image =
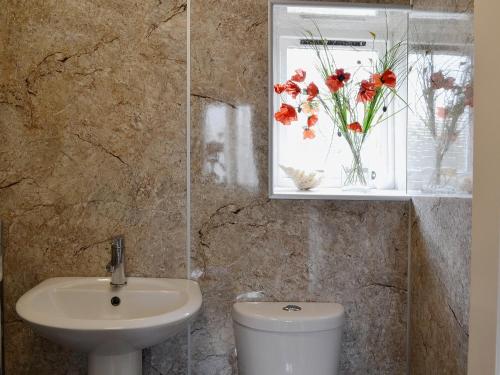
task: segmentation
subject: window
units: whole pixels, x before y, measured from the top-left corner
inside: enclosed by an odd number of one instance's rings
[[[286,83],[298,68],[304,70],[307,78],[301,86],[303,91],[309,82],[317,82],[321,93],[330,94],[324,84],[326,75],[317,67],[331,55],[336,69],[341,67],[347,72],[353,72],[353,80],[360,82],[364,80],[371,81],[375,64],[386,56],[386,52],[394,46],[398,47],[402,57],[397,66],[398,85],[394,97],[386,96],[383,102],[383,114],[380,110],[377,114],[379,121],[369,132],[364,140],[361,155],[363,173],[366,177],[366,186],[362,189],[353,188],[347,184],[350,164],[353,159],[352,147],[338,127],[333,125],[322,100],[315,107],[318,119],[314,127],[307,128],[308,118],[311,114],[301,110],[304,99],[293,102],[289,97],[270,92],[270,132],[271,136],[270,159],[270,195],[275,198],[324,198],[385,199],[406,198],[408,189],[414,193],[424,191],[422,180],[429,177],[432,168],[426,166],[431,162],[430,152],[432,140],[422,127],[422,116],[416,114],[411,105],[422,114],[420,95],[423,89],[418,83],[417,71],[407,67],[421,63],[421,55],[412,51],[408,52],[409,11],[404,9],[369,8],[336,5],[332,6],[289,5],[281,4],[272,4],[272,26],[270,84]],[[461,133],[440,167],[446,169],[451,164],[460,164],[452,174],[470,176],[470,154],[464,152],[465,147],[470,149],[470,130]],[[273,116],[287,98],[296,109],[298,119],[288,126],[279,123]],[[321,179],[320,185],[308,190],[300,190],[294,178],[294,173],[310,173],[313,179]],[[351,104],[349,121],[363,119],[364,104]],[[464,129],[472,119],[465,114],[460,120]],[[314,139],[305,136],[305,129],[314,129]],[[435,53],[435,61],[445,60],[444,55]],[[449,67],[449,74],[460,74],[456,68]],[[321,43],[321,49],[310,47]],[[356,91],[348,94],[356,99]],[[336,70],[332,66],[331,75]],[[466,114],[471,112],[467,107]]]
[[[472,146],[473,124],[472,79],[473,61],[472,28],[470,16],[456,14],[444,23],[438,14],[414,12],[411,16],[413,42],[409,57],[411,69],[408,76],[409,87],[408,104],[410,108],[408,122],[408,143],[407,147],[408,161],[407,171],[408,181],[408,190],[410,194],[470,195],[472,191]]]

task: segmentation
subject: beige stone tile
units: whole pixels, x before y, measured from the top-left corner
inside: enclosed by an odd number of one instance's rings
[[[471,199],[435,198],[415,198],[413,204],[412,212],[411,289],[411,327],[410,332],[411,342],[410,357],[411,373],[416,375],[434,373],[438,365],[441,374],[466,374],[467,368],[470,262],[471,230]]]
[[[473,12],[474,6],[474,0],[441,0],[437,1],[433,0],[413,0],[414,8],[420,10],[431,10],[451,12]]]
[[[0,24],[0,37],[7,47],[0,51],[0,60],[7,63],[0,76],[0,140],[6,151],[0,153],[0,217],[4,220],[6,339],[6,370],[18,374],[85,374],[85,357],[66,351],[34,335],[25,324],[18,321],[13,308],[18,297],[41,280],[59,275],[102,275],[109,256],[108,238],[120,232],[126,235],[129,274],[143,276],[184,277],[186,272],[185,241],[185,205],[186,21],[185,2],[164,0],[132,1],[59,2],[52,0],[26,8],[17,3],[7,3]],[[406,369],[407,259],[408,207],[407,203],[268,201],[267,190],[267,0],[192,0],[192,92],[192,275],[200,281],[204,295],[203,312],[192,328],[193,373],[199,375],[222,375],[236,372],[230,307],[239,299],[336,301],[345,305],[348,319],[344,336],[342,370],[346,373],[400,374]],[[466,327],[466,309],[456,302],[464,300],[467,288],[447,294],[456,272],[429,299],[421,301],[426,308],[414,312],[419,320],[431,311],[447,322],[444,337],[453,338],[452,353],[464,353],[461,327]],[[146,375],[186,373],[187,340],[183,335],[144,352]],[[430,229],[420,224],[425,236],[413,242],[421,254],[424,244],[433,244]],[[419,285],[433,288],[439,282],[431,277]],[[440,357],[435,357],[415,365],[424,369]],[[424,330],[424,344],[438,339]],[[432,268],[419,267],[416,276],[428,274]],[[449,312],[439,299],[442,294],[451,305]],[[426,208],[416,209],[417,214],[428,217]],[[466,236],[456,245],[465,250]],[[456,214],[454,207],[437,209]],[[453,270],[464,271],[464,264],[457,264]],[[467,210],[457,203],[461,215]],[[416,1],[417,7],[429,6]],[[463,220],[456,227],[466,227]]]
[[[267,1],[240,1],[236,3],[227,1],[192,1],[192,19],[201,21],[192,25],[192,140],[192,275],[199,278],[204,296],[203,314],[194,326],[192,335],[193,373],[197,375],[219,375],[235,373],[234,345],[230,312],[233,301],[249,299],[280,301],[338,301],[346,306],[348,321],[345,332],[341,367],[344,373],[404,373],[406,364],[406,310],[408,203],[298,201],[268,201],[267,196],[267,161],[268,139],[267,98]],[[237,160],[241,152],[246,156]]]
[[[346,306],[347,318],[341,366],[345,373],[364,373],[373,369],[377,373],[402,373],[406,365],[405,343],[406,337],[406,307],[407,231],[407,203],[343,203],[279,202],[273,201],[249,206],[229,205],[218,210],[200,227],[193,266],[201,274],[200,281],[204,295],[203,315],[194,326],[192,354],[195,374],[231,373],[233,344],[230,310],[233,301],[250,299],[278,301],[336,301]]]
[[[16,321],[14,303],[27,290],[47,277],[76,275],[91,276],[104,275],[109,255],[109,240],[113,235],[124,234],[126,239],[128,275],[155,277],[186,277],[185,237],[186,155],[185,143],[186,91],[186,3],[182,1],[105,1],[83,2],[70,0],[65,2],[49,1],[29,5],[13,1],[6,4],[2,15],[7,25],[1,29],[0,36],[6,43],[0,54],[3,65],[0,80],[0,141],[4,145],[0,154],[0,216],[4,222],[5,274],[5,317],[8,323]],[[24,325],[16,330],[7,327],[5,361],[9,373],[23,374],[42,373],[71,373],[84,370],[76,362],[64,367],[54,359],[68,358],[68,353],[37,338]],[[185,366],[185,347],[165,346],[153,349],[156,353],[168,347],[171,359],[178,353],[180,364]],[[37,352],[34,357],[29,349],[33,344]]]

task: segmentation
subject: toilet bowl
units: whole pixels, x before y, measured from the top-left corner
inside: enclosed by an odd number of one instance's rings
[[[334,303],[270,302],[243,302],[233,304],[233,319],[236,344],[239,375],[337,375],[344,318],[344,308],[339,304]]]

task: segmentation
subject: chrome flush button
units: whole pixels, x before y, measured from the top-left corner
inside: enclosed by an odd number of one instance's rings
[[[293,305],[292,304],[288,305],[284,307],[283,308],[284,311],[300,311],[303,309],[299,306],[297,305]]]

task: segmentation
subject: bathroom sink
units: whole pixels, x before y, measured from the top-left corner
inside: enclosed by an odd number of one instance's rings
[[[89,375],[137,375],[142,373],[142,349],[159,343],[185,328],[200,309],[202,301],[200,289],[197,283],[190,280],[128,277],[126,286],[115,287],[110,285],[110,278],[61,277],[45,280],[22,296],[17,303],[16,310],[20,317],[27,322],[41,335],[59,344],[72,349],[89,353]]]

